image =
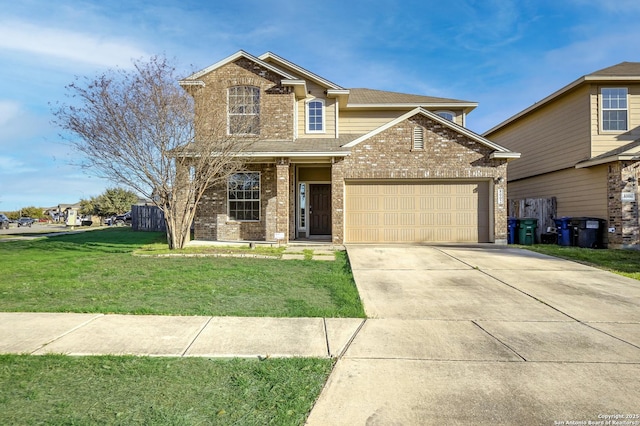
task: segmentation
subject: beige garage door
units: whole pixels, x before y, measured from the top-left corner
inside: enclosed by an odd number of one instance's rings
[[[352,243],[393,242],[489,242],[489,191],[487,182],[419,182],[376,182],[370,183],[354,182],[346,184],[345,205],[345,240]]]

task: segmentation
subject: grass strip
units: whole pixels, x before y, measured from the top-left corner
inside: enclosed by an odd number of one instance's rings
[[[179,257],[135,256],[134,253],[154,253],[165,236],[160,233],[134,232],[124,227],[22,241],[0,243],[0,263],[3,267],[0,282],[0,311],[114,313],[131,314],[302,317],[365,317],[345,252],[337,252],[335,262],[321,262],[309,260],[291,260],[224,257]],[[278,252],[268,251],[277,256]]]
[[[54,424],[83,425],[87,424],[150,425],[267,425],[300,425],[304,423],[332,368],[332,360],[303,358],[258,360],[245,359],[165,358],[98,356],[92,357],[0,355],[0,424],[15,425]]]
[[[523,248],[536,252],[574,261],[605,270],[627,277],[640,280],[640,251],[634,250],[606,249],[595,249],[575,247],[568,247],[556,245],[541,245],[521,246]]]

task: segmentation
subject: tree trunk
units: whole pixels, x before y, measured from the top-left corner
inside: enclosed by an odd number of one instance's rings
[[[183,215],[177,215],[168,208],[163,206],[162,208],[165,215],[167,240],[170,251],[171,250],[184,248],[190,240],[191,228],[191,224],[193,220],[193,213],[187,212]]]

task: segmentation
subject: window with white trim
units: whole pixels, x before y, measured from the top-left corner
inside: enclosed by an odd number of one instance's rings
[[[628,88],[601,88],[602,106],[602,131],[624,131],[628,130],[628,111],[627,102]]]
[[[450,121],[454,121],[455,115],[453,112],[449,111],[437,111],[436,114],[443,118],[444,118]]]
[[[412,149],[415,150],[423,150],[424,148],[424,128],[419,126],[415,126],[413,130],[413,142]]]
[[[306,102],[306,116],[307,120],[306,133],[325,133],[325,114],[324,109],[325,105],[323,100],[319,99],[314,99]]]
[[[251,86],[237,86],[228,88],[228,133],[231,135],[255,135],[259,134],[260,96],[260,88]]]
[[[231,220],[244,221],[260,221],[260,172],[244,172],[233,174],[228,181],[228,215]]]

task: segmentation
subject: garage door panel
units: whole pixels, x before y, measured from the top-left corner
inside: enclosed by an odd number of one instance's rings
[[[346,194],[345,241],[350,242],[482,242],[489,240],[489,186],[487,182],[414,182],[406,183],[379,182],[375,183],[346,183]]]

